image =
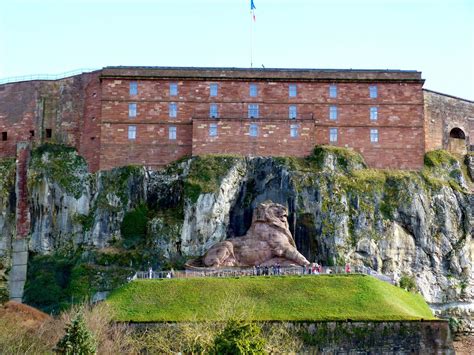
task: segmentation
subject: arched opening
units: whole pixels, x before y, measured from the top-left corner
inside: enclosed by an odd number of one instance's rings
[[[464,155],[467,151],[466,146],[466,136],[463,130],[457,127],[456,127],[452,129],[451,130],[449,134],[449,139],[448,150],[453,153]]]
[[[450,138],[461,139],[465,139],[465,134],[463,130],[457,127],[455,128],[453,128],[450,132]]]

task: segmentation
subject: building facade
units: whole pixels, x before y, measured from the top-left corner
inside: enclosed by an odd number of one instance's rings
[[[362,154],[370,167],[379,168],[418,169],[422,167],[425,148],[436,146],[436,129],[425,116],[425,111],[433,114],[435,105],[427,105],[428,92],[423,90],[423,79],[418,71],[382,70],[257,69],[219,68],[118,67],[107,67],[100,70],[53,81],[39,80],[0,84],[0,129],[2,133],[0,144],[0,156],[15,156],[17,142],[30,141],[36,144],[47,141],[73,145],[88,162],[91,172],[126,165],[143,165],[158,168],[185,156],[211,154],[234,154],[250,156],[307,156],[316,145],[328,144],[355,149]],[[435,138],[425,137],[427,131]]]

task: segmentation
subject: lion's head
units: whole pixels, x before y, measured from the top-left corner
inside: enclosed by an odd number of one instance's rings
[[[256,222],[266,223],[272,226],[276,226],[280,229],[285,231],[291,244],[294,245],[294,241],[289,230],[288,219],[288,211],[286,207],[277,203],[273,203],[272,201],[266,201],[260,204],[254,209],[252,224]]]

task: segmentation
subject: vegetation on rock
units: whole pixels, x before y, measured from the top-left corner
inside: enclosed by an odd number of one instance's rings
[[[185,178],[184,187],[184,194],[194,203],[196,202],[200,194],[205,193],[215,192],[218,190],[222,177],[228,172],[230,168],[234,166],[238,158],[230,156],[209,155],[211,156],[201,156],[193,158],[190,165],[188,174]]]
[[[58,184],[65,192],[73,196],[77,199],[82,195],[84,186],[83,180],[87,173],[87,164],[84,158],[78,155],[75,149],[68,146],[57,144],[46,143],[34,149],[31,154],[30,166],[28,172],[28,185],[30,188],[41,181],[45,177],[51,181]]]

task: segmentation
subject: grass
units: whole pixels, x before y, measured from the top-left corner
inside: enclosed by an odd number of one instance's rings
[[[426,303],[420,295],[413,294],[372,277],[361,275],[322,275],[320,276],[306,276],[219,278],[204,278],[145,280],[137,280],[125,285],[111,293],[107,302],[115,310],[117,321],[148,322],[182,322],[187,321],[222,320],[226,317],[223,309],[230,306],[236,314],[245,313],[250,320],[261,321],[301,321],[352,320],[406,320],[435,319]]]

